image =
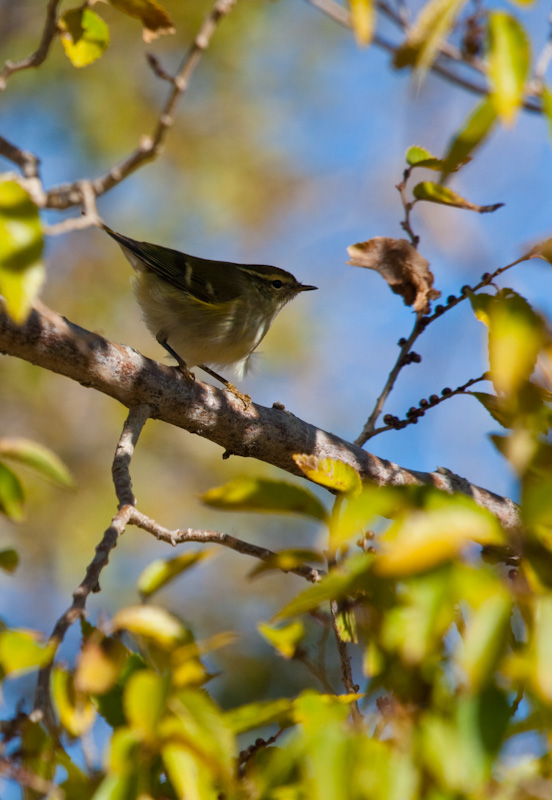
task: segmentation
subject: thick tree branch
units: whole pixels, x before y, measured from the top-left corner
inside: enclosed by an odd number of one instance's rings
[[[197,380],[192,384],[177,370],[146,358],[130,347],[113,343],[70,322],[42,305],[40,309],[34,310],[25,324],[19,327],[4,313],[0,313],[0,352],[18,357],[108,395],[128,407],[143,405],[151,405],[151,417],[179,427],[217,443],[230,454],[255,458],[278,467],[291,474],[303,476],[292,456],[298,453],[339,459],[353,466],[363,479],[382,485],[429,484],[448,492],[459,492],[472,496],[479,505],[490,510],[508,530],[520,525],[517,505],[512,501],[476,486],[445,469],[430,473],[407,469],[369,453],[337,436],[310,425],[279,406],[268,408],[253,403],[246,407],[233,394]]]

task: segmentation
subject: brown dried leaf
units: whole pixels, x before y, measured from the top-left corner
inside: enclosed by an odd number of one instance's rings
[[[393,292],[402,296],[406,305],[412,305],[415,311],[425,313],[429,311],[430,301],[439,298],[441,293],[433,288],[434,277],[429,267],[429,263],[407,240],[384,237],[375,237],[367,242],[358,243],[347,248],[351,260],[346,263],[356,266],[376,270],[386,280]]]

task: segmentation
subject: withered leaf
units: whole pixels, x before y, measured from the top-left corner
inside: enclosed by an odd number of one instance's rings
[[[433,288],[434,277],[429,267],[429,262],[406,240],[387,237],[375,237],[367,241],[350,246],[346,248],[351,260],[346,263],[355,266],[376,270],[386,280],[393,292],[402,296],[406,305],[411,305],[416,312],[428,313],[431,301],[440,297],[440,292]]]

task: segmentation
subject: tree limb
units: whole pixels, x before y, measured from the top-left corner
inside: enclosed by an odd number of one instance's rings
[[[304,453],[320,458],[329,457],[343,461],[357,470],[361,478],[383,485],[429,484],[449,493],[460,492],[469,495],[481,506],[490,510],[506,529],[517,529],[521,523],[515,502],[474,485],[444,468],[430,473],[407,469],[369,453],[331,433],[322,430],[298,418],[280,406],[269,408],[252,403],[246,407],[233,394],[197,380],[190,384],[177,369],[150,360],[128,346],[114,343],[80,327],[42,305],[33,311],[25,324],[19,327],[4,312],[0,312],[0,352],[17,357],[78,382],[112,397],[129,408],[138,405],[151,405],[151,417],[184,429],[218,444],[229,454],[255,458],[278,467],[291,474],[305,477],[293,459],[293,454]]]

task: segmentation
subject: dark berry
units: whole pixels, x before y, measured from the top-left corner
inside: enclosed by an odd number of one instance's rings
[[[383,418],[383,420],[384,424],[389,425],[393,424],[394,420],[394,419],[393,415],[389,414],[385,414]]]
[[[417,414],[417,410],[415,407],[411,407],[408,411],[407,413],[407,417],[415,416]]]
[[[456,299],[455,295],[449,295],[447,298],[447,304],[449,305],[455,302],[456,300]]]
[[[422,398],[419,403],[420,407],[423,408],[427,408],[429,405],[428,399]]]
[[[435,315],[439,315],[443,313],[444,309],[444,306],[440,304],[435,307],[434,312]]]
[[[441,392],[442,396],[448,396],[452,394],[452,390],[448,387],[444,387]]]
[[[438,395],[432,394],[429,399],[430,404],[434,405],[438,403],[439,401]]]
[[[482,280],[485,281],[489,281],[492,277],[491,273],[487,272],[485,272],[482,276]]]
[[[466,295],[470,290],[471,292],[471,288],[469,285],[465,285],[461,287],[461,293],[462,295]]]
[[[403,346],[406,344],[406,339],[403,337],[401,337],[398,342],[398,346],[402,347]]]
[[[416,363],[420,363],[422,360],[422,356],[417,353],[412,353],[412,359],[411,357],[412,362]]]

